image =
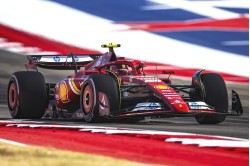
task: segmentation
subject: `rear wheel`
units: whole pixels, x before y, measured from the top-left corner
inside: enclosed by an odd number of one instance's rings
[[[201,76],[201,80],[203,84],[204,88],[203,100],[208,104],[218,109],[219,109],[220,112],[225,113],[227,112],[228,108],[228,96],[227,89],[225,83],[223,79],[219,74],[213,73],[209,73],[205,74],[202,74]],[[226,115],[212,114],[203,114],[195,117],[197,122],[201,124],[215,124],[223,122],[226,118]]]
[[[42,74],[38,72],[28,71],[24,71],[20,72],[16,72],[11,75],[10,78],[8,86],[8,92],[7,96],[9,111],[12,117],[15,118],[26,118],[31,119],[29,118],[37,119],[41,118],[44,114],[46,106],[46,100],[47,98],[45,82],[44,78]]]
[[[103,117],[107,117],[110,115],[110,111],[119,110],[120,104],[119,94],[116,82],[112,77],[108,75],[98,74],[94,74],[89,76],[84,82],[81,92],[81,109],[83,110],[84,114],[84,118],[86,122],[99,122],[103,120]]]

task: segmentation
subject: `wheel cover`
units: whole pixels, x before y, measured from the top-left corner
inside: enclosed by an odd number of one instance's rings
[[[84,90],[82,101],[83,101],[83,107],[86,114],[88,114],[92,111],[93,107],[93,101],[94,97],[93,99],[94,93],[93,95],[93,90],[90,85],[87,85]]]
[[[10,111],[14,111],[16,109],[18,101],[17,87],[15,83],[13,82],[12,82],[9,88],[8,97],[8,102],[10,109]]]

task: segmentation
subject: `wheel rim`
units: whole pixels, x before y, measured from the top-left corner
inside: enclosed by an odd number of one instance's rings
[[[84,90],[82,101],[83,101],[83,107],[86,114],[88,114],[92,111],[93,107],[93,91],[90,85],[87,85]]]
[[[13,82],[12,82],[9,88],[8,97],[8,101],[10,109],[10,111],[14,111],[16,109],[18,100],[17,87],[15,83]]]

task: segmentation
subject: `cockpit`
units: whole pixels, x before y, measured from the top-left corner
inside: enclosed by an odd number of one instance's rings
[[[117,75],[118,76],[136,75],[136,71],[132,64],[129,62],[125,61],[125,63],[119,63],[119,61],[116,61],[116,63],[106,64],[108,65],[103,66],[103,70],[104,69],[107,71],[109,71]]]

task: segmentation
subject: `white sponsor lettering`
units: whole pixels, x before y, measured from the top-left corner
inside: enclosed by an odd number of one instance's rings
[[[164,106],[162,103],[150,102],[146,102],[142,103],[138,103],[132,111],[147,110],[158,110],[163,109],[163,105]]]
[[[72,62],[72,58],[68,58],[67,56],[42,56],[41,60],[39,61],[42,62],[54,62],[52,63],[59,62]],[[76,62],[81,62],[92,61],[93,59],[88,56],[75,56],[74,59]]]
[[[197,109],[210,110],[214,110],[208,106],[205,102],[197,101],[199,102],[189,102],[188,104],[190,109]]]
[[[172,96],[170,97],[176,97],[180,95],[174,94],[176,95],[167,94],[163,95],[167,97],[168,97]]]

